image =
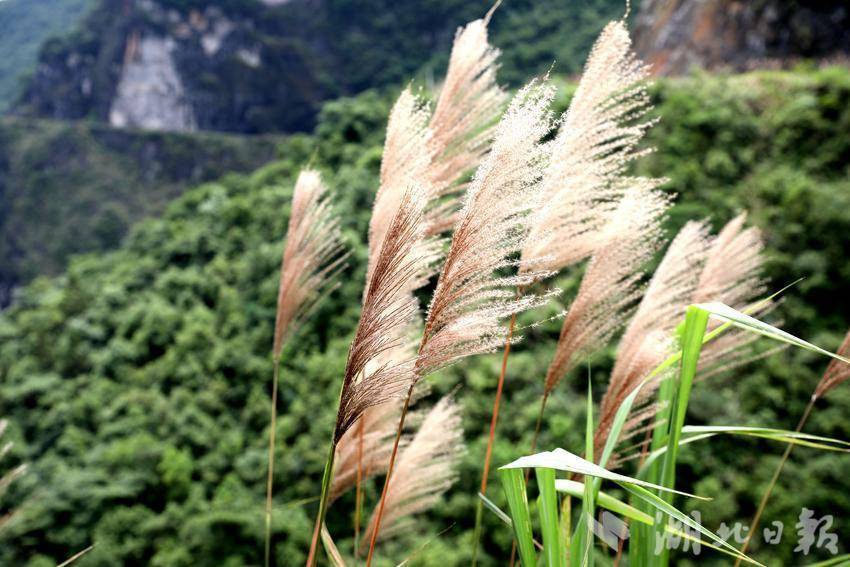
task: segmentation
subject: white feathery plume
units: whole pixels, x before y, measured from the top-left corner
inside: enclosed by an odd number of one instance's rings
[[[503,320],[513,314],[538,306],[548,300],[549,295],[516,297],[514,289],[545,275],[537,271],[513,276],[500,275],[500,270],[517,265],[512,256],[521,249],[529,230],[530,210],[539,205],[537,194],[542,169],[545,165],[546,147],[540,143],[550,127],[548,109],[553,93],[549,86],[533,82],[518,92],[497,127],[492,149],[476,173],[469,188],[426,319],[425,330],[417,362],[417,376],[423,376],[467,356],[492,351],[503,345],[508,332]]]
[[[631,52],[631,40],[623,21],[608,23],[598,38],[590,54],[581,80],[569,108],[562,117],[559,131],[552,145],[551,159],[543,181],[542,200],[548,205],[537,212],[529,240],[523,251],[523,265],[557,271],[591,256],[600,245],[604,227],[619,201],[635,181],[625,175],[626,167],[651,149],[638,150],[637,146],[646,132],[656,122],[645,117],[652,107],[647,89],[648,68]]]
[[[585,356],[605,345],[627,319],[641,293],[640,284],[643,277],[642,269],[660,247],[661,237],[660,221],[668,206],[668,200],[655,189],[656,180],[646,180],[641,184],[635,184],[623,198],[613,214],[602,238],[605,244],[598,249],[590,261],[576,297],[565,317],[554,357],[547,371],[543,398],[548,396],[562,378]]]
[[[294,189],[286,241],[281,265],[273,348],[273,357],[278,360],[284,343],[294,333],[317,302],[328,290],[330,284],[338,273],[347,254],[343,253],[342,239],[338,219],[332,212],[326,189],[317,171],[305,169],[299,175]]]
[[[429,172],[434,199],[445,197],[430,213],[431,231],[435,233],[451,228],[456,219],[457,201],[465,188],[464,177],[474,171],[489,150],[500,114],[508,99],[507,93],[500,88],[496,81],[497,62],[500,52],[488,43],[488,26],[492,11],[484,18],[471,22],[457,31],[450,56],[447,72],[430,121],[431,145],[434,156]]]
[[[465,200],[428,312],[415,366],[415,376],[408,390],[396,433],[396,442],[401,437],[407,410],[416,382],[434,371],[468,356],[494,350],[503,344],[508,333],[504,318],[545,303],[551,294],[517,297],[513,289],[543,276],[535,272],[513,276],[501,276],[502,269],[516,267],[517,261],[513,258],[520,250],[528,233],[529,212],[539,203],[536,197],[548,150],[540,141],[549,130],[550,122],[548,109],[553,93],[548,85],[532,82],[517,93],[497,126],[491,151],[478,169],[466,194]],[[391,457],[370,543],[367,565],[371,562],[384,511],[395,462],[395,451]]]
[[[366,409],[379,405],[400,395],[413,382],[414,357],[400,359],[387,355],[395,349],[404,348],[407,332],[419,316],[419,304],[411,292],[431,269],[433,257],[423,251],[422,243],[426,237],[424,215],[428,196],[421,186],[412,185],[404,192],[395,215],[389,225],[366,288],[361,315],[350,349],[346,366],[334,439],[336,444]]]

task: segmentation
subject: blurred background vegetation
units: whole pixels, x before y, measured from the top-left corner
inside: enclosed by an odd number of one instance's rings
[[[280,99],[267,97],[270,82],[296,80],[286,57],[264,59],[247,86],[232,79],[243,71],[231,58],[201,60],[193,35],[174,35],[176,65],[205,65],[205,87],[185,86],[190,97],[220,92],[221,128],[237,134],[114,128],[108,116],[133,26],[161,26],[160,11],[177,13],[158,33],[171,34],[196,11],[213,21],[205,0],[91,1],[77,32],[43,43],[37,68],[31,49],[18,48],[16,69],[32,72],[23,82],[0,84],[12,115],[0,119],[0,272],[7,306],[0,316],[0,415],[11,420],[4,440],[16,443],[1,467],[29,463],[29,471],[0,501],[0,512],[16,511],[0,532],[0,565],[52,566],[92,543],[97,545],[78,565],[256,565],[262,562],[262,513],[271,365],[270,352],[279,262],[294,177],[307,162],[322,170],[341,212],[352,258],[342,284],[284,352],[276,479],[275,548],[279,565],[303,563],[311,526],[319,484],[340,376],[357,316],[365,268],[365,233],[377,179],[387,112],[398,91],[412,76],[426,88],[441,77],[455,26],[480,16],[488,6],[464,2],[292,2],[279,7],[247,0],[214,3],[236,31],[232,54],[251,42],[264,54],[302,53],[301,66],[316,77],[292,120]],[[698,71],[658,81],[652,92],[661,120],[649,137],[657,151],[640,162],[638,170],[669,178],[666,189],[678,197],[667,227],[671,234],[688,219],[709,217],[716,228],[743,209],[765,233],[771,290],[805,278],[786,293],[779,310],[785,330],[834,350],[850,323],[850,265],[846,262],[850,209],[850,70],[798,61],[789,69],[739,73]],[[427,542],[415,565],[468,565],[481,455],[500,358],[494,354],[446,371],[435,380],[434,397],[459,385],[468,448],[459,482],[411,534],[386,544],[382,557],[389,566]],[[493,19],[493,42],[504,49],[502,79],[510,86],[554,66],[559,111],[565,108],[588,47],[606,20],[623,14],[621,1],[506,2]],[[826,362],[808,353],[790,349],[695,388],[688,423],[794,427]],[[715,499],[698,505],[706,526],[748,520],[783,448],[772,443],[721,439],[682,449],[681,487]],[[769,566],[797,563],[795,525],[802,506],[835,516],[833,530],[843,542],[850,536],[850,487],[846,457],[802,448],[795,451],[764,518],[786,524],[782,544],[752,548],[756,557]],[[494,463],[505,463],[529,444],[545,367],[560,325],[557,321],[530,330],[512,358]],[[579,450],[584,419],[582,384],[570,379],[553,397],[541,446]],[[43,3],[24,11],[21,0],[0,1],[0,42],[8,29],[38,27],[26,37],[42,44],[41,8],[54,18],[51,30],[69,28],[72,17]],[[820,404],[807,431],[850,440],[850,390],[839,388]],[[493,517],[485,517],[485,560],[496,566],[510,547],[510,532]],[[352,501],[344,498],[331,509],[328,526],[342,547],[350,545]],[[592,362],[597,400],[614,352],[604,352]],[[701,557],[682,555],[677,564],[726,564],[704,548]],[[247,114],[233,106],[238,88],[259,96]],[[579,273],[558,280],[567,295],[575,291]],[[84,79],[111,87],[80,94]],[[368,487],[367,504],[376,502],[375,486]]]

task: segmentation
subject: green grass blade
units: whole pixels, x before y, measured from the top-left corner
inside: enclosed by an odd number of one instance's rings
[[[696,305],[695,307],[708,313],[715,318],[751,332],[765,336],[781,342],[809,350],[850,364],[850,360],[794,336],[784,331],[736,310],[722,303],[706,303]]]
[[[805,567],[834,567],[850,565],[850,554],[847,554],[829,559],[824,561],[806,565]]]
[[[595,517],[595,496],[596,488],[591,480],[587,478],[584,487],[580,519],[578,523],[570,546],[571,552],[571,565],[578,565],[580,560],[582,566],[592,567],[594,563],[594,557],[592,551],[594,541],[592,521]],[[585,459],[592,464],[594,460],[593,429],[593,410],[592,385],[589,373],[586,410],[585,451]]]
[[[518,469],[507,469],[501,468],[499,472],[501,481],[508,503],[521,563],[525,567],[536,567],[536,556],[534,548],[532,529],[529,510],[525,483],[522,470]]]
[[[673,518],[692,529],[698,531],[734,556],[756,565],[762,564],[743,556],[740,552],[709,530],[655,494],[650,490],[657,490],[692,496],[687,494],[649,483],[645,481],[609,471],[595,464],[561,449],[523,457],[499,469],[500,474],[504,475],[509,471],[515,471],[515,477],[519,483],[516,492],[521,490],[524,497],[524,485],[520,469],[528,467],[532,468],[545,467],[585,475],[587,481],[592,477],[614,481],[625,489],[637,499],[647,504],[653,509]],[[525,507],[527,519],[527,502]],[[516,517],[512,512],[512,516],[516,521]],[[643,567],[646,563],[638,563]],[[529,535],[531,531],[530,525],[528,531]]]
[[[700,500],[711,500],[706,498],[668,488],[607,470],[600,466],[565,450],[559,448],[552,451],[544,452],[522,457],[500,468],[502,470],[544,467],[615,482],[626,482],[641,486],[649,489],[665,491]]]
[[[683,352],[679,380],[674,394],[668,426],[668,443],[662,470],[661,485],[672,489],[675,485],[675,471],[677,455],[692,385],[695,376],[708,319],[708,313],[695,307],[689,307],[687,311],[683,342]],[[669,493],[665,497],[669,503],[670,499]]]
[[[604,492],[600,491],[596,495],[595,501],[598,506],[634,521],[648,525],[653,525],[653,518],[649,515],[622,501]],[[581,482],[565,479],[557,479],[555,482],[555,489],[572,497],[582,499],[584,496],[585,485]]]
[[[674,488],[677,457],[692,386],[695,376],[708,320],[708,313],[692,306],[687,309],[682,340],[682,356],[678,382],[673,382],[673,392],[667,424],[667,449],[663,457],[659,484],[667,488]],[[665,566],[669,563],[669,551],[665,545],[660,554],[651,560],[654,564]],[[663,526],[655,525],[656,541],[667,541]],[[672,493],[664,491],[659,493],[662,499],[669,504],[673,502]]]
[[[596,497],[596,502],[599,506],[645,526],[654,526],[655,520],[652,516],[600,490]],[[738,558],[738,554],[733,553],[727,549],[713,544],[690,533],[680,530],[665,522],[664,526],[666,532],[730,556]],[[556,490],[577,498],[582,498],[584,489],[583,483],[559,478],[556,482]],[[632,534],[638,526],[633,523],[630,530]],[[635,544],[630,538],[630,545]],[[648,507],[652,508],[649,504],[644,503]]]
[[[566,567],[566,557],[563,552],[559,532],[558,497],[555,487],[555,473],[554,469],[537,468],[535,472],[540,493],[538,512],[539,512],[541,529],[543,536],[544,553],[547,567]]]
[[[732,555],[754,565],[762,565],[762,564],[740,553],[739,551],[717,535],[700,524],[695,520],[682,512],[652,492],[640,486],[625,482],[620,483],[620,485],[638,499],[643,501],[660,511],[694,530],[699,532],[713,541],[719,546],[725,549]]]
[[[827,437],[780,429],[738,426],[685,426],[682,430],[682,437],[679,444],[680,447],[698,441],[712,438],[721,435],[728,435],[761,438],[783,443],[788,443],[821,450],[839,452],[850,452],[850,442]],[[666,446],[649,453],[640,470],[647,471],[667,450]],[[643,474],[638,474],[642,479],[647,477]]]
[[[512,528],[513,526],[511,518],[494,503],[483,494],[479,491],[478,496],[483,505],[492,512],[503,522],[507,525]]]

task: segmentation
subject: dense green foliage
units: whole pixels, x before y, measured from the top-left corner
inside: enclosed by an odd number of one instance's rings
[[[18,92],[22,74],[31,70],[35,65],[40,47],[47,37],[68,32],[69,27],[80,18],[92,4],[94,0],[2,0],[0,6],[0,51],[3,56],[0,60],[0,113],[4,110]]]
[[[2,505],[21,509],[1,535],[0,564],[47,566],[94,542],[96,546],[78,565],[245,565],[261,563],[265,458],[271,364],[270,353],[279,257],[294,174],[307,161],[325,170],[343,217],[348,241],[354,252],[342,285],[284,352],[276,477],[275,548],[280,565],[304,562],[315,505],[321,472],[347,347],[357,316],[364,272],[364,236],[380,158],[381,132],[390,100],[373,92],[325,105],[314,134],[288,137],[279,160],[249,176],[232,176],[191,190],[172,204],[162,218],[140,223],[117,252],[77,258],[61,278],[35,281],[0,319],[0,413],[11,420],[8,438],[17,444],[6,465],[30,461],[30,473],[15,485]],[[753,74],[730,78],[701,76],[662,83],[654,90],[663,119],[650,137],[659,148],[641,167],[670,177],[669,189],[681,193],[669,226],[673,229],[689,218],[709,216],[719,225],[743,207],[765,231],[770,251],[769,277],[774,290],[803,275],[806,279],[788,292],[779,312],[790,332],[835,349],[850,319],[850,277],[842,252],[850,224],[850,72],[836,69],[810,72]],[[468,447],[459,483],[413,533],[381,547],[381,565],[393,565],[427,542],[415,565],[468,565],[475,498],[499,357],[489,355],[450,369],[434,380],[435,396],[459,385]],[[802,351],[785,351],[728,376],[694,386],[688,423],[751,424],[792,428],[824,367],[824,360]],[[679,455],[679,486],[716,499],[698,504],[708,528],[748,519],[782,448],[769,442],[722,440],[685,447]],[[800,448],[794,454],[765,518],[786,522],[781,546],[754,546],[753,554],[768,565],[790,564],[796,539],[794,524],[802,506],[835,516],[834,530],[844,541],[850,533],[850,482],[844,473],[847,457]],[[556,320],[529,330],[511,360],[494,463],[503,464],[520,455],[530,441],[545,372],[559,324]],[[553,394],[540,446],[582,451],[585,382],[572,377]],[[850,440],[846,416],[850,391],[840,388],[814,412],[808,431]],[[484,537],[486,564],[502,565],[510,547],[510,532],[494,516],[486,515]],[[330,509],[328,526],[343,549],[350,549],[352,498],[343,498]],[[600,399],[611,352],[593,359],[594,399]],[[569,294],[575,290],[579,274],[569,273],[557,280]],[[706,548],[693,564],[726,564]],[[374,504],[376,487],[368,487],[367,506]],[[547,314],[535,312],[522,317],[528,323]],[[492,498],[504,508],[503,496],[494,489]]]
[[[148,215],[157,214],[187,187],[233,172],[252,170],[274,158],[276,141],[270,137],[249,138],[217,134],[176,134],[119,130],[97,125],[6,118],[0,121],[0,305],[7,305],[14,288],[38,275],[57,274],[64,268],[69,254],[116,248],[133,222]]]

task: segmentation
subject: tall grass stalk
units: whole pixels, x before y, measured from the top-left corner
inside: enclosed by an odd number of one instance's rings
[[[343,248],[339,221],[332,211],[326,189],[317,171],[305,169],[299,175],[294,188],[285,244],[281,261],[272,351],[273,373],[270,418],[269,446],[267,470],[267,488],[265,514],[265,540],[264,557],[266,567],[270,566],[272,561],[271,544],[271,531],[273,507],[273,490],[274,458],[277,422],[277,404],[282,350],[287,341],[297,330],[323,297],[335,288],[331,284],[342,269],[347,255]]]
[[[317,561],[318,543],[321,530],[327,511],[333,474],[334,461],[336,449],[336,442],[332,440],[329,450],[323,474],[320,502],[311,542],[307,563],[307,567],[314,567]]]
[[[828,366],[811,397],[797,425],[796,432],[800,433],[805,425],[818,399],[825,395],[831,390],[850,379],[850,365],[846,361],[832,360]],[[794,445],[789,443],[761,499],[742,547],[742,553],[746,551],[751,539],[751,535],[756,529],[769,499]],[[839,355],[847,357],[850,353],[850,332],[849,330],[838,350]]]
[[[271,566],[271,532],[274,459],[277,413],[277,404],[280,362],[280,358],[276,356],[273,359],[274,370],[272,390],[268,461],[267,489],[266,500],[265,523],[265,563],[266,567]]]
[[[362,420],[358,423],[357,436],[357,465],[355,489],[355,503],[354,526],[354,554],[356,560],[359,556],[359,548],[362,502],[363,445],[364,427]]]
[[[786,448],[760,500],[759,504],[751,522],[746,536],[741,548],[741,554],[746,553],[750,543],[752,534],[758,527],[762,515],[774,488],[777,483],[786,462],[790,456],[794,443],[789,443]],[[809,417],[817,399],[816,395],[812,395],[794,431],[800,433]],[[740,558],[735,562],[735,567],[740,566]]]
[[[495,434],[499,413],[502,394],[511,347],[511,342],[516,322],[516,313],[511,318],[504,347],[501,368],[494,400],[482,474],[482,478],[479,492],[486,496],[493,447],[495,439]],[[483,508],[483,501],[478,499],[476,510],[475,524],[473,538],[472,566],[477,565],[477,557],[482,524]],[[517,296],[521,295],[521,290],[517,290]]]

